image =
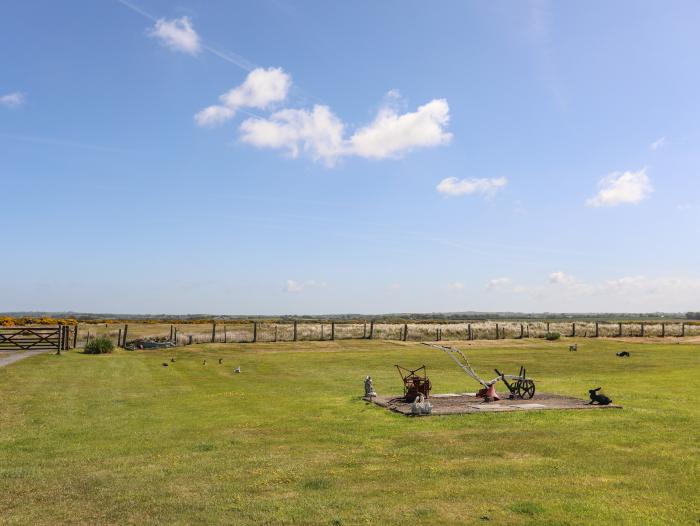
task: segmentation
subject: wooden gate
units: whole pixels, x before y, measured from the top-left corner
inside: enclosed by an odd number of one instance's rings
[[[9,328],[5,327],[0,327],[0,351],[13,350],[54,350],[59,351],[67,348],[68,341],[67,326],[58,326],[54,327],[13,327]]]

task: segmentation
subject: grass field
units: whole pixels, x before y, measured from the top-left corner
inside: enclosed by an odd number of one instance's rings
[[[494,367],[513,373],[523,363],[537,382],[538,390],[585,397],[589,388],[601,386],[624,410],[482,414],[412,419],[361,402],[364,375],[372,374],[379,393],[400,393],[400,380],[392,365],[427,366],[436,393],[472,390],[477,386],[444,354],[419,344],[358,340],[245,345],[199,345],[171,351],[118,351],[111,355],[91,356],[72,351],[59,356],[41,355],[0,369],[0,523],[13,525],[98,524],[406,524],[659,525],[699,523],[700,345],[633,342],[580,339],[578,353],[567,352],[569,341],[502,341],[462,343],[476,369],[489,378]],[[629,349],[632,358],[619,359],[614,352]],[[178,361],[165,368],[161,364],[172,356]],[[235,376],[231,370],[240,364],[243,373]]]

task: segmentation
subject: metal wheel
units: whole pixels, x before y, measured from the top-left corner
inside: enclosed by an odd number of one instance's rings
[[[523,380],[519,380],[516,385],[517,389],[518,395],[521,399],[525,399],[527,400],[533,398],[535,391],[535,385],[534,381],[527,379]]]

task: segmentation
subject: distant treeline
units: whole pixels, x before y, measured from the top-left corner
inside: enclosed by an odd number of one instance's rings
[[[290,315],[275,316],[255,315],[222,315],[200,314],[174,315],[163,314],[153,315],[80,313],[66,312],[13,312],[0,314],[0,326],[41,325],[55,325],[59,323],[70,325],[81,323],[93,324],[110,323],[145,323],[149,324],[172,323],[208,324],[214,322],[242,323],[249,321],[290,322],[295,320],[300,321],[385,322],[406,323],[411,322],[434,323],[493,320],[514,321],[518,320],[623,321],[679,320],[683,319],[700,320],[700,312],[674,313],[554,313],[480,312],[415,313],[367,314]]]

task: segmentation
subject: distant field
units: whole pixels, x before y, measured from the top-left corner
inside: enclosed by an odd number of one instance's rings
[[[688,344],[631,343],[621,340],[580,340],[578,353],[568,353],[568,342],[520,340],[461,343],[476,369],[489,377],[495,366],[511,373],[524,363],[542,391],[585,397],[589,388],[602,386],[624,410],[488,414],[410,419],[361,402],[364,375],[371,374],[380,393],[399,393],[402,385],[393,365],[417,366],[426,364],[436,392],[473,391],[476,386],[444,353],[419,344],[360,340],[266,344],[201,345],[165,351],[118,351],[111,355],[92,356],[73,351],[30,358],[0,369],[0,523],[11,525],[100,524],[370,524],[647,525],[696,524],[700,519],[698,500],[700,456],[700,345]],[[614,356],[621,348],[632,352],[628,360]],[[243,373],[236,375],[231,370],[240,364]],[[173,356],[177,362],[161,366]]]
[[[330,340],[333,333],[336,339],[358,339],[371,336],[375,339],[388,339],[403,340],[403,330],[408,330],[407,341],[446,340],[468,340],[470,334],[473,339],[496,339],[496,329],[500,339],[525,338],[542,338],[548,331],[557,332],[566,337],[571,336],[575,330],[576,336],[589,338],[595,336],[595,322],[582,322],[560,321],[548,323],[543,321],[515,322],[476,321],[472,322],[428,323],[375,323],[373,330],[371,322],[361,323],[336,322],[334,334],[331,322],[299,322],[297,326],[297,340]],[[624,321],[622,325],[622,337],[636,337],[659,338],[663,335],[670,338],[683,335],[687,337],[700,336],[700,323],[672,321],[666,322],[644,322],[644,329],[640,322]],[[228,342],[250,341],[253,337],[253,322],[218,322],[216,333],[216,342],[224,342],[224,333]],[[258,341],[293,341],[293,323],[258,322],[257,335]],[[179,343],[186,344],[191,336],[193,343],[211,342],[212,323],[172,324],[177,330]],[[128,323],[128,339],[159,336],[167,338],[170,334],[171,323]],[[88,336],[105,335],[117,341],[120,329],[124,328],[125,323],[79,324],[79,347]],[[621,328],[617,322],[599,322],[599,337],[617,337]]]

